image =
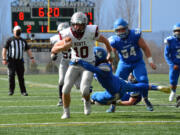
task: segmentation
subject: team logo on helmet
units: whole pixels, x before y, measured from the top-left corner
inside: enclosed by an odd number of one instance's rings
[[[107,54],[106,50],[104,48],[100,47],[94,47],[93,49],[95,56],[96,60],[96,64],[99,63],[100,63],[106,60]]]

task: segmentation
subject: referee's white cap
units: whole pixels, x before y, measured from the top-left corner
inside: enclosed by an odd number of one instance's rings
[[[13,31],[21,30],[21,27],[17,25],[17,27],[16,25],[13,29]]]

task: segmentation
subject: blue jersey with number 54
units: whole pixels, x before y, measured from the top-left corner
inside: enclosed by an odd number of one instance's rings
[[[142,59],[143,57],[141,49],[138,44],[138,42],[141,36],[141,31],[138,29],[131,29],[133,30],[129,30],[129,33],[127,38],[125,39],[120,38],[119,36],[115,35],[112,36],[108,39],[112,47],[116,49],[118,53],[120,60],[126,63],[133,63],[138,61]]]

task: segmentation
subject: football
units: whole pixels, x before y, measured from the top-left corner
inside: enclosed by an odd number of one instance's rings
[[[65,37],[64,41],[65,39],[65,42],[71,42],[71,38],[69,37]]]

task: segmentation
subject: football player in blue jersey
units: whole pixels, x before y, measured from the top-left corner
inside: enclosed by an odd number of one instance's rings
[[[180,23],[178,23],[173,26],[173,35],[168,37],[164,40],[164,42],[166,45],[164,51],[164,55],[165,59],[169,66],[169,79],[171,87],[171,92],[169,97],[169,101],[173,101],[173,100],[176,96],[176,90],[179,76],[180,72]]]
[[[152,69],[156,69],[156,66],[153,61],[150,50],[148,46],[144,40],[141,35],[141,31],[138,29],[129,29],[128,27],[128,23],[124,20],[121,18],[120,18],[116,20],[114,24],[115,35],[111,36],[109,39],[109,41],[115,53],[118,53],[119,59],[119,60],[115,75],[122,78],[122,79],[127,80],[128,77],[131,72],[133,72],[133,74],[138,82],[148,83],[148,77],[146,68],[145,63],[143,59],[143,56],[142,49]],[[153,109],[151,108],[146,108],[149,109]],[[143,100],[147,100],[149,99],[145,99]]]
[[[122,93],[124,94],[118,97],[122,97],[120,99],[116,99],[116,97],[112,95],[106,90],[102,92],[94,92],[91,97],[92,104],[108,105],[111,104],[110,108],[105,112],[111,113],[116,111],[115,110],[116,105],[125,106],[135,105],[139,103],[140,102],[142,98],[140,93],[138,92],[128,92]],[[166,86],[158,86],[151,84],[149,86],[149,90],[160,91],[166,93],[170,93],[170,88]],[[132,76],[132,74],[129,78],[128,76],[128,81],[132,83],[137,83],[137,82]]]
[[[111,65],[107,62],[106,58],[107,56],[107,52],[101,47],[94,47],[94,51],[96,60],[95,62],[95,66],[90,64],[89,63],[82,60],[75,60],[69,64],[77,64],[90,71],[94,73],[94,75],[99,82],[102,86],[102,87],[106,89],[106,91],[116,99],[122,98],[120,97],[123,96],[124,93],[129,92],[136,92],[140,93],[143,98],[146,99],[147,99],[148,94],[149,84],[147,83],[141,82],[134,84],[128,82],[118,77],[113,74]],[[153,108],[151,104],[148,100],[146,100],[146,105],[151,108],[150,111],[153,111]]]

